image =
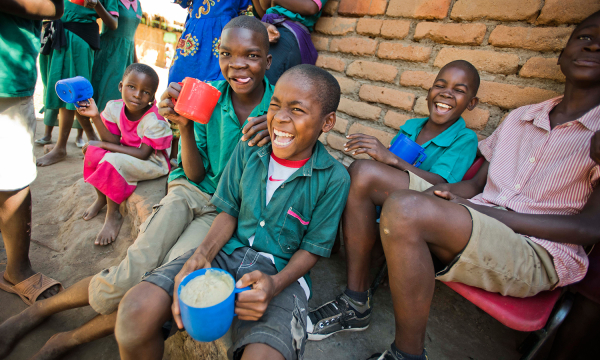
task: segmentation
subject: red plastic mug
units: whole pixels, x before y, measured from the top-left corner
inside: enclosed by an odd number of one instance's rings
[[[180,84],[183,86],[177,100],[173,99],[175,106],[174,110],[178,114],[196,122],[207,124],[211,117],[213,111],[222,93],[214,87],[206,83],[194,78],[187,77]]]
[[[68,0],[72,3],[79,5],[84,6],[84,0]]]

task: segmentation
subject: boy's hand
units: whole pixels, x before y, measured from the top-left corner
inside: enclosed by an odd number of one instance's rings
[[[79,107],[76,108],[77,112],[81,115],[87,117],[92,118],[99,115],[99,111],[95,102],[92,98],[91,98],[84,102],[82,101],[78,103]]]
[[[180,93],[182,86],[176,82],[171,82],[168,87],[161,97],[161,100],[158,105],[159,113],[160,115],[181,127],[187,126],[191,121],[188,119],[176,113],[174,109],[175,105],[172,99],[177,99]]]
[[[189,274],[196,270],[206,268],[210,268],[211,264],[204,256],[198,253],[194,253],[186,262],[183,267],[177,275],[174,280],[173,302],[172,306],[172,310],[173,316],[177,325],[179,329],[184,329],[183,323],[181,319],[181,314],[178,299],[177,291],[182,280]]]
[[[346,136],[350,140],[345,145],[345,152],[354,152],[351,154],[356,155],[365,153],[375,160],[390,165],[395,160],[395,156],[375,137],[363,134],[357,133]]]
[[[590,156],[593,161],[597,163],[596,164],[600,165],[600,131],[598,131],[594,133],[595,134],[591,137],[590,150]]]
[[[434,195],[454,203],[466,205],[473,205],[471,202],[463,198],[459,197],[455,195],[449,191],[438,190],[434,190]]]
[[[235,312],[238,316],[240,320],[244,320],[257,321],[262,317],[268,306],[271,300],[275,295],[275,285],[272,277],[257,270],[246,274],[236,283],[236,287],[240,288],[252,285],[252,289],[238,294],[235,306]]]
[[[262,22],[263,24],[266,28],[268,33],[269,41],[271,43],[277,43],[280,37],[280,34],[275,25],[264,22]]]
[[[92,9],[95,9],[98,3],[98,0],[84,0],[84,7]]]
[[[246,141],[254,136],[254,138],[248,142],[248,146],[252,146],[256,145],[261,147],[269,143],[271,140],[267,127],[267,118],[266,114],[258,117],[249,118],[247,123],[242,130],[243,134],[242,141]]]

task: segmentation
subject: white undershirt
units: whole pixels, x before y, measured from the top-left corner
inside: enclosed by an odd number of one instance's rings
[[[268,205],[275,191],[294,173],[298,170],[298,167],[289,167],[281,164],[271,155],[269,164],[267,185],[266,186],[266,205]],[[301,277],[297,280],[305,292],[307,299],[310,297],[310,290],[304,277]],[[273,255],[269,253],[259,252],[259,254],[268,258],[275,264]],[[251,248],[255,237],[253,234],[248,240]]]

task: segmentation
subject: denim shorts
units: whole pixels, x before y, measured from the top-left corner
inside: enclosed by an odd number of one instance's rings
[[[241,359],[245,345],[255,343],[265,344],[277,350],[288,360],[302,359],[307,338],[306,328],[308,303],[305,293],[297,280],[270,301],[266,311],[258,321],[244,321],[235,317],[232,326],[232,346],[228,352],[228,358],[233,359]],[[230,256],[221,250],[212,262],[212,267],[220,268],[229,272],[237,282],[245,274],[257,270],[269,275],[274,275],[278,272],[272,261],[249,247],[237,248]],[[163,289],[172,297],[174,289],[174,279],[195,250],[191,250],[172,261],[148,273],[143,279]]]

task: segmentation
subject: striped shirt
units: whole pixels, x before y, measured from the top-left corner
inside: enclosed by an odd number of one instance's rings
[[[512,111],[492,135],[479,143],[479,150],[490,164],[484,192],[469,200],[475,204],[490,206],[501,206],[520,213],[537,214],[571,215],[580,213],[598,183],[600,176],[600,168],[590,157],[590,140],[594,133],[600,129],[600,106],[594,108],[578,119],[550,128],[549,112],[562,100],[561,96],[538,104],[521,107]],[[557,286],[564,286],[579,281],[586,275],[588,260],[583,248],[578,245],[561,243],[530,237],[530,239],[544,248],[552,256],[559,279]]]

